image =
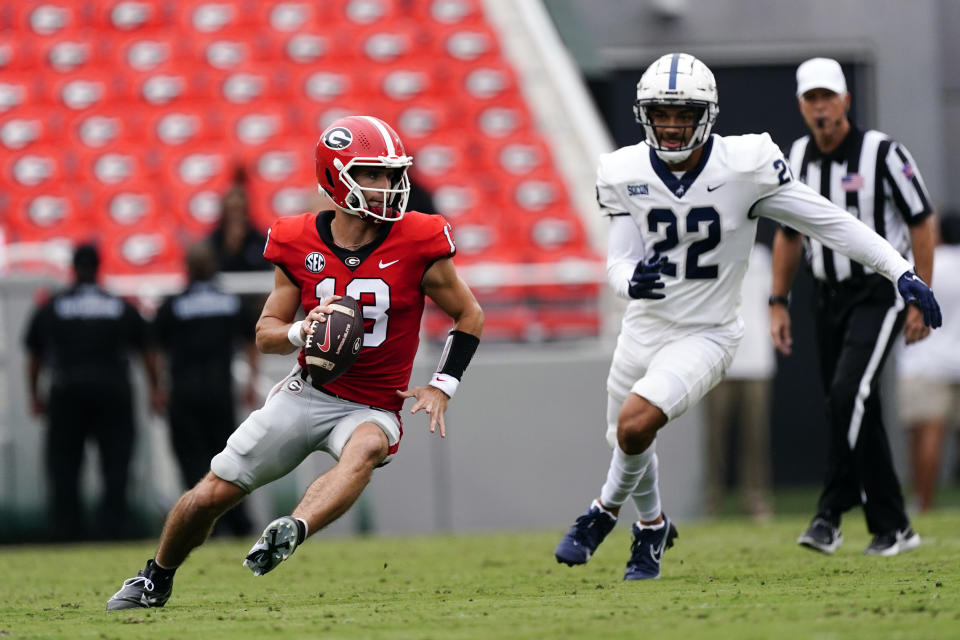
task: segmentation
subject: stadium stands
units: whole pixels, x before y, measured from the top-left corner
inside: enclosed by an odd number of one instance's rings
[[[54,0],[13,4],[0,11],[0,216],[7,243],[40,242],[50,238],[99,239],[106,250],[105,274],[179,272],[179,248],[210,231],[219,213],[217,198],[241,164],[249,177],[253,221],[265,229],[276,216],[298,213],[316,201],[311,152],[319,132],[333,119],[350,112],[367,112],[395,124],[415,158],[414,179],[433,194],[438,209],[454,223],[463,271],[484,298],[490,335],[516,339],[595,335],[599,330],[596,276],[575,276],[588,281],[571,285],[555,266],[567,260],[597,262],[543,138],[534,127],[515,74],[502,55],[494,29],[486,22],[481,0],[333,0],[325,2],[231,0],[168,2],[157,0]],[[518,282],[531,268],[539,274],[537,282]]]

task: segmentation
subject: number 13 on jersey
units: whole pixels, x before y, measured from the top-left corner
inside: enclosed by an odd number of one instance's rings
[[[364,320],[369,320],[373,322],[372,327],[364,333],[363,347],[378,347],[386,340],[388,321],[387,311],[390,306],[390,291],[389,286],[384,280],[377,278],[358,278],[350,281],[346,286],[345,294],[357,300],[361,305]],[[317,283],[315,293],[318,303],[336,294],[336,279],[331,276]]]

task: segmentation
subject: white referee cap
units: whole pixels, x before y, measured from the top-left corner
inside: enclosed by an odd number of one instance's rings
[[[844,74],[839,63],[835,60],[827,58],[812,58],[802,63],[797,69],[796,75],[797,83],[797,96],[799,97],[809,90],[820,88],[829,90],[842,95],[848,92]]]

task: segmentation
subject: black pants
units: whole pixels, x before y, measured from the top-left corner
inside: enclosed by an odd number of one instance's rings
[[[191,385],[186,387],[178,385],[172,390],[169,407],[169,418],[172,446],[180,467],[182,481],[187,488],[192,487],[209,472],[211,458],[224,449],[227,439],[236,427],[233,391],[231,387]],[[234,535],[245,535],[251,532],[252,524],[242,503],[225,513],[217,525],[214,533],[230,533]]]
[[[863,505],[869,532],[876,534],[906,527],[908,523],[901,488],[893,464],[889,443],[883,422],[879,388],[879,377],[890,350],[904,323],[905,311],[896,309],[897,298],[892,284],[882,276],[872,275],[850,284],[832,287],[820,284],[816,324],[818,336],[822,378],[825,388],[829,426],[829,441],[825,484],[818,503],[818,514],[839,526],[842,513],[855,506]]]
[[[52,539],[60,541],[100,538],[115,539],[125,537],[127,530],[128,508],[126,492],[134,435],[131,392],[128,382],[118,383],[54,385],[51,390],[48,411],[49,430],[46,449],[46,463],[50,482]],[[85,442],[92,437],[98,447],[104,494],[94,528],[85,526],[79,486]]]

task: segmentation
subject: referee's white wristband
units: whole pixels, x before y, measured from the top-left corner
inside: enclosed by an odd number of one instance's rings
[[[433,374],[432,378],[428,384],[443,391],[449,398],[452,398],[456,391],[460,382],[459,380],[451,375],[437,372]]]
[[[290,327],[287,334],[288,341],[293,345],[297,347],[301,347],[305,344],[306,340],[302,330],[302,321],[295,321]]]

